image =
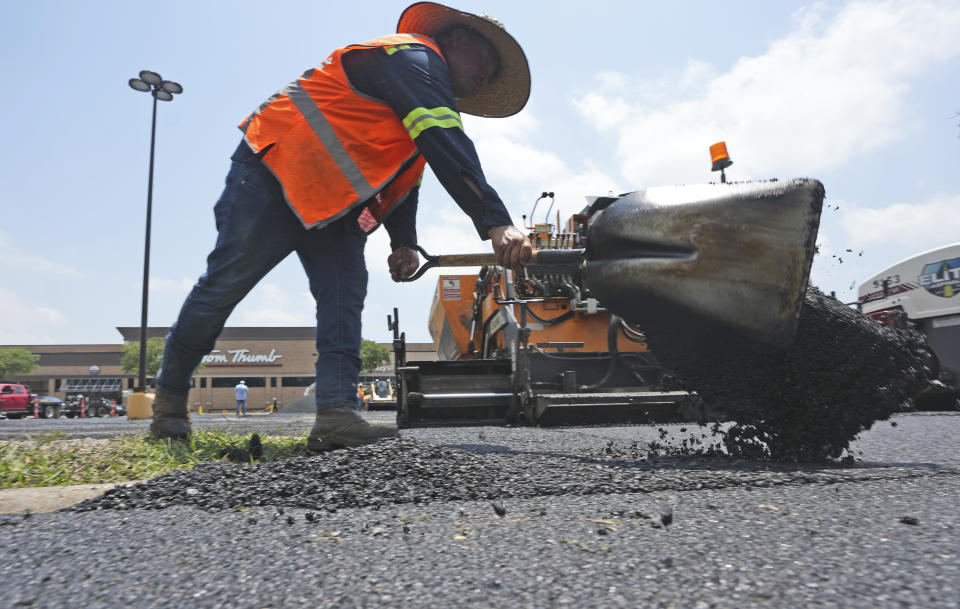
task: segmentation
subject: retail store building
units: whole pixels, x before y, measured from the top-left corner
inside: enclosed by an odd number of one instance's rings
[[[233,387],[243,379],[250,389],[247,398],[248,409],[255,410],[272,403],[275,397],[280,406],[303,396],[306,389],[314,383],[316,353],[314,341],[315,327],[226,327],[222,332],[213,350],[203,359],[203,365],[196,375],[188,398],[192,411],[202,407],[204,411],[231,410],[235,407]],[[119,398],[133,390],[137,380],[136,375],[122,372],[121,364],[124,344],[139,344],[140,327],[119,327],[123,342],[115,345],[5,345],[0,348],[16,347],[26,349],[39,356],[38,367],[31,373],[9,379],[29,384],[34,393],[64,398],[70,394],[101,395]],[[407,361],[428,361],[437,359],[433,343],[406,343]],[[362,375],[371,380],[393,375],[392,349],[391,362],[370,374]],[[164,327],[150,327],[148,337],[164,337],[168,330]]]

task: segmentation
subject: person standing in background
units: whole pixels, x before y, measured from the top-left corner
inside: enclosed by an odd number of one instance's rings
[[[244,417],[246,414],[246,402],[247,394],[249,389],[244,380],[242,380],[235,386],[236,406],[236,412],[237,416],[241,416],[241,410]]]

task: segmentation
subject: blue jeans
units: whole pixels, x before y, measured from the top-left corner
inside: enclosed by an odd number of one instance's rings
[[[296,252],[308,277],[310,289],[316,301],[316,396],[317,410],[345,406],[355,407],[358,377],[361,366],[361,315],[367,287],[367,273],[364,257],[366,235],[357,223],[359,207],[324,228],[307,230],[286,203],[279,182],[242,140],[233,157],[225,188],[214,209],[218,234],[216,245],[207,260],[207,269],[192,289],[167,337],[157,387],[181,394],[189,389],[191,376],[202,357],[211,351],[228,317],[234,308],[267,273],[292,252]]]
[[[236,411],[236,415],[239,416],[241,415],[241,411],[242,409],[242,414],[246,414],[246,399],[237,399]]]

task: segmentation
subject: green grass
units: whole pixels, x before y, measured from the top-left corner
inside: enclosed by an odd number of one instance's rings
[[[146,479],[175,470],[188,469],[199,463],[220,460],[219,454],[222,448],[233,447],[246,448],[252,434],[233,434],[217,430],[194,432],[189,441],[172,442],[155,440],[143,435],[133,436],[129,435],[95,441],[72,438],[58,432],[44,434],[30,440],[0,442],[0,488],[16,488],[121,482]],[[261,462],[306,454],[305,435],[298,437],[261,436],[264,452]]]

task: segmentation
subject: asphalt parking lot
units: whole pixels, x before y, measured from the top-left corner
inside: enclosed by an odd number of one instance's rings
[[[642,458],[636,448],[661,437],[658,426],[579,428],[465,428],[405,430],[395,449],[315,457],[308,465],[317,468],[315,506],[293,507],[280,466],[216,465],[224,480],[219,492],[233,495],[255,473],[263,489],[250,504],[216,509],[174,501],[164,509],[100,510],[0,517],[1,598],[12,607],[573,607],[959,607],[960,591],[960,415],[948,413],[916,413],[878,423],[855,443],[855,465],[783,465],[710,457]],[[53,429],[90,437],[143,432],[146,421],[96,420],[0,421],[0,439],[15,439]],[[197,426],[298,436],[311,424],[311,416],[278,414],[239,418],[217,414],[197,418]],[[372,481],[370,491],[403,500],[355,507],[329,480],[346,474],[328,465],[349,466],[352,484]],[[421,449],[448,457],[448,461],[405,463],[403,452]],[[445,499],[449,479],[463,475],[465,499]],[[681,438],[680,425],[663,426],[670,437]],[[389,419],[393,413],[368,413],[370,419]],[[176,484],[192,484],[189,474]],[[399,486],[407,495],[389,494]]]

